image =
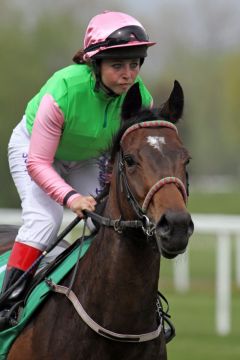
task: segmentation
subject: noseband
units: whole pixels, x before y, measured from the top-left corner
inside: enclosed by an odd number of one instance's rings
[[[143,203],[142,207],[142,211],[145,213],[150,203],[153,196],[158,190],[164,186],[164,185],[173,183],[174,184],[177,186],[182,194],[185,204],[187,201],[187,195],[185,187],[183,183],[179,178],[175,177],[171,176],[173,177],[167,177],[163,178],[153,185],[147,194]]]

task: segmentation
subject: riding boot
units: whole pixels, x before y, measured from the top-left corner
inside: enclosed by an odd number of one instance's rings
[[[15,241],[8,263],[6,270],[0,295],[0,331],[3,331],[11,325],[11,319],[14,318],[15,314],[12,314],[12,310],[17,303],[22,300],[27,291],[32,278],[36,270],[36,269],[25,275],[25,277],[9,295],[2,303],[1,300],[1,296],[12,286],[16,283],[16,282],[42,253],[41,251],[37,249],[27,245]]]

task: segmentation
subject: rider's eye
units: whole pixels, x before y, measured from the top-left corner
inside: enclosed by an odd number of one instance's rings
[[[139,65],[139,63],[137,62],[132,62],[130,65],[131,70],[132,69],[136,69]]]
[[[128,167],[134,166],[136,163],[134,159],[131,155],[126,155],[125,154],[124,159]]]
[[[121,63],[116,63],[112,64],[112,67],[116,70],[117,70],[121,69],[122,65]]]

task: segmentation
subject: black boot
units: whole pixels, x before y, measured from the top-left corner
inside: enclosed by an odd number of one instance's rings
[[[26,278],[11,292],[7,299],[1,302],[1,296],[23,275],[24,271],[17,268],[11,267],[7,267],[4,278],[0,296],[0,331],[2,331],[13,325],[14,318],[16,318],[16,311],[12,311],[15,304],[22,300],[28,288],[29,283],[33,276],[32,274],[27,274]]]

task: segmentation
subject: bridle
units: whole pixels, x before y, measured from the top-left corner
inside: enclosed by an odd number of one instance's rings
[[[172,176],[165,177],[157,181],[149,190],[145,197],[141,206],[140,205],[134,196],[130,186],[127,178],[124,159],[122,146],[124,140],[128,134],[140,128],[155,127],[167,127],[172,129],[178,133],[178,131],[175,125],[167,121],[161,120],[151,121],[143,122],[136,124],[128,128],[123,135],[120,142],[120,149],[118,157],[117,182],[117,189],[124,193],[127,199],[138,218],[142,221],[142,229],[144,233],[148,236],[153,236],[154,225],[150,221],[146,214],[148,208],[153,197],[155,193],[167,184],[175,184],[180,191],[186,204],[187,200],[187,192],[185,187],[182,181],[178,177]],[[120,197],[119,192],[117,192],[118,200],[118,204],[120,204]]]
[[[146,195],[142,205],[140,205],[133,194],[127,178],[124,158],[123,153],[123,141],[129,133],[141,128],[155,127],[166,127],[178,132],[177,127],[169,121],[161,120],[155,120],[151,121],[148,121],[135,124],[129,127],[124,133],[120,141],[120,149],[118,153],[116,178],[117,200],[121,215],[119,219],[115,219],[107,218],[92,212],[88,212],[86,214],[101,225],[109,227],[113,227],[116,232],[121,233],[124,229],[135,228],[133,229],[141,228],[144,234],[148,237],[153,236],[155,228],[155,226],[149,219],[146,214],[148,208],[155,193],[167,184],[174,184],[179,190],[183,197],[184,202],[187,203],[188,194],[185,186],[181,180],[178,177],[172,176],[165,177],[159,180],[151,187]],[[137,220],[124,220],[124,213],[120,206],[121,202],[120,196],[124,195],[127,199],[131,207],[134,211],[137,217]]]

